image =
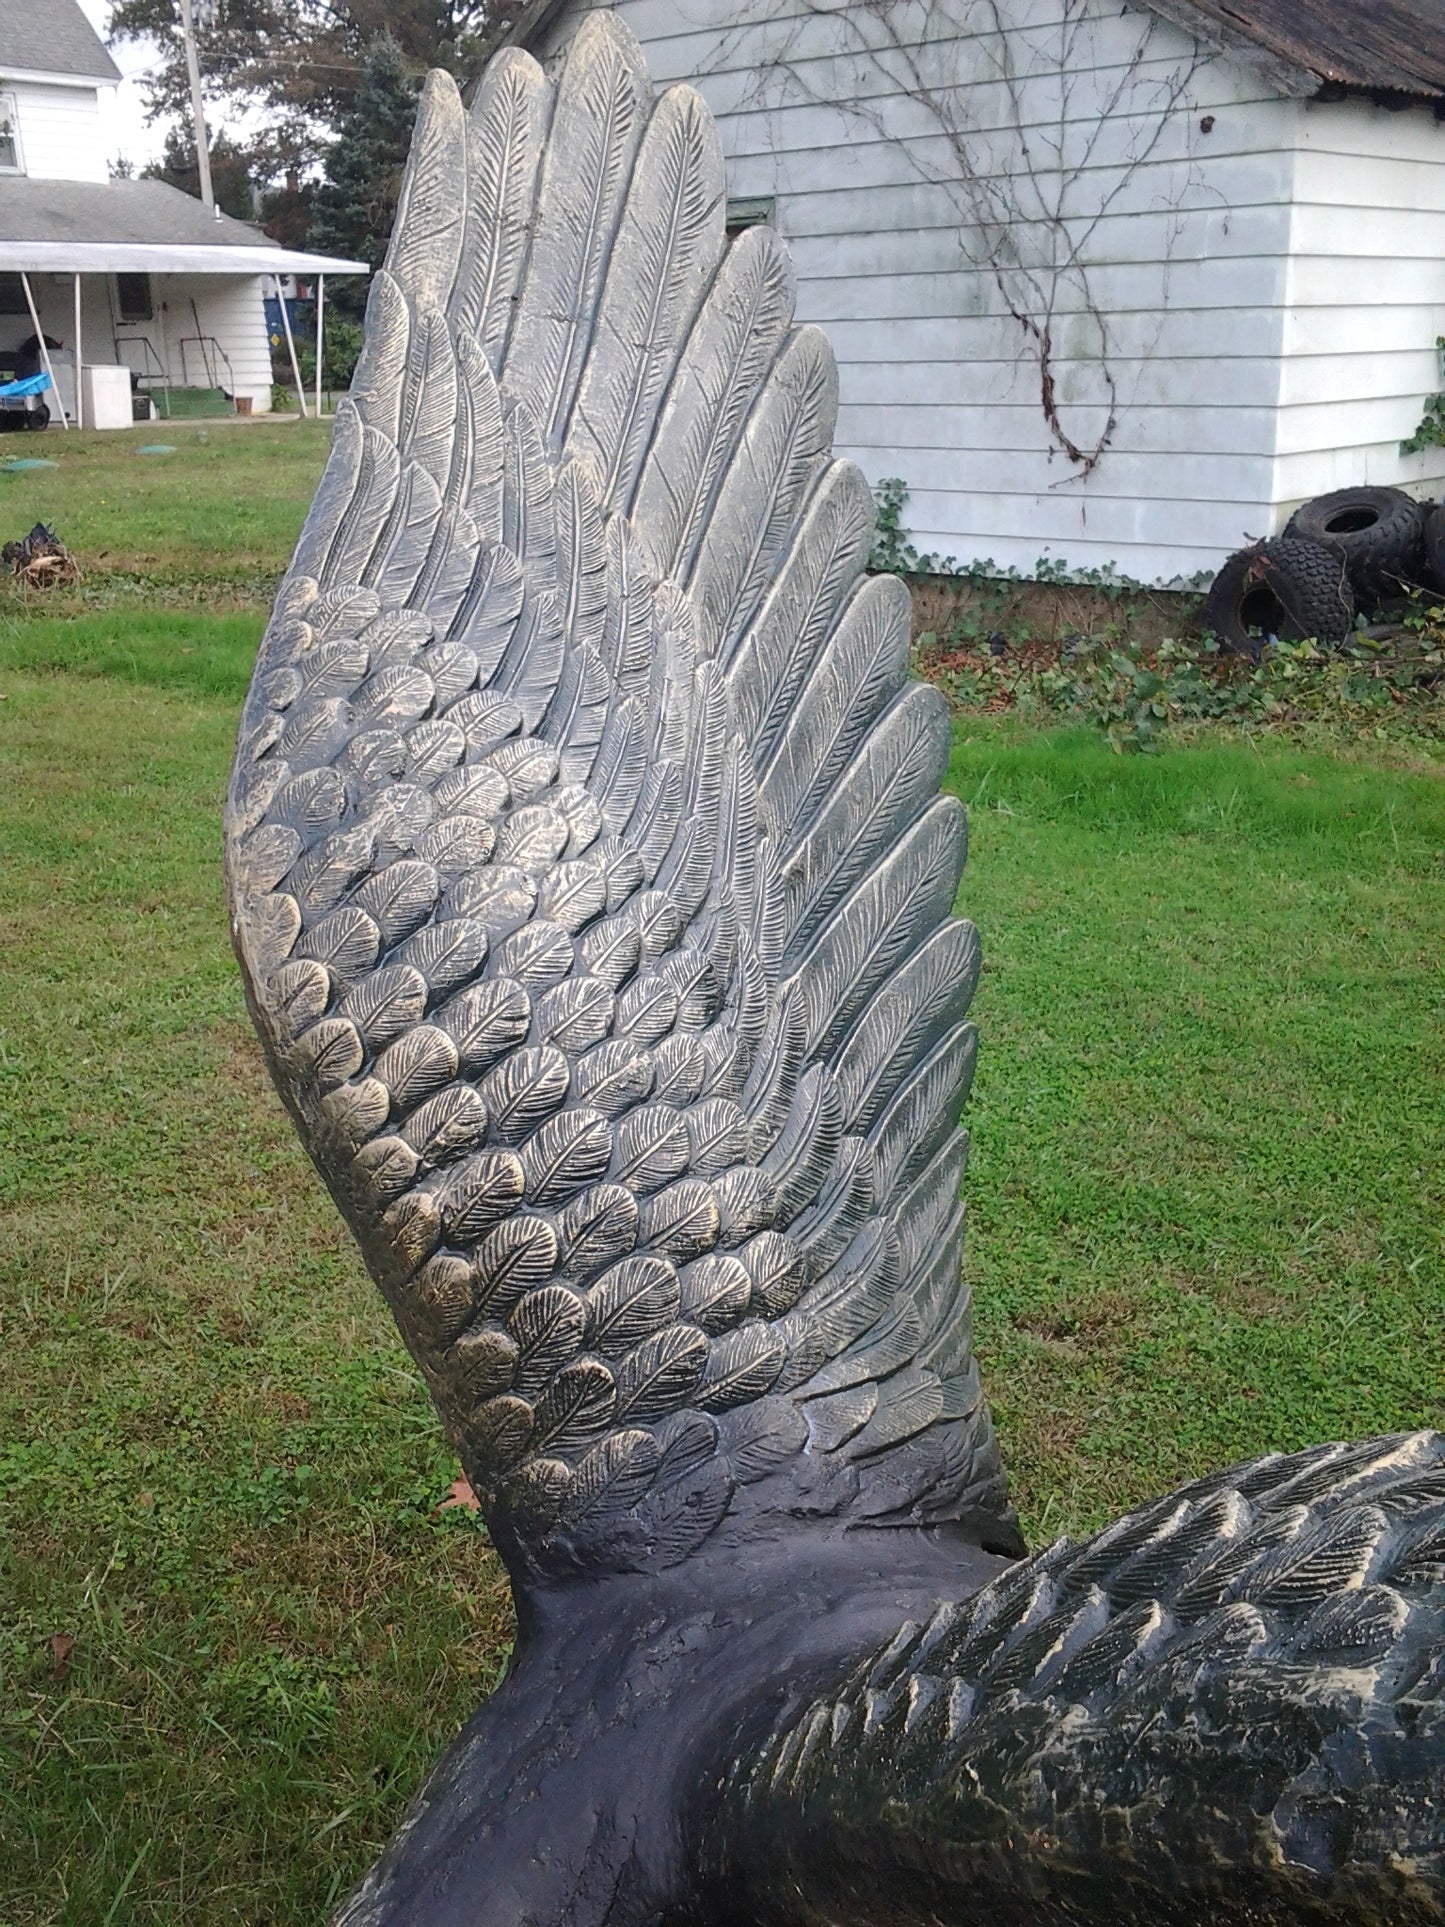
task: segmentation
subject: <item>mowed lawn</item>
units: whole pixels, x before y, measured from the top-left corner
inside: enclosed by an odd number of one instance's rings
[[[0,610],[0,1926],[231,1922],[313,1927],[386,1837],[428,1762],[497,1676],[511,1631],[505,1581],[479,1527],[441,1502],[457,1469],[383,1310],[265,1081],[228,950],[219,871],[219,816],[234,724],[262,614],[320,464],[319,432],[283,426],[197,432],[173,426],[174,457],[137,457],[134,437],[44,438],[57,470],[0,477],[7,534],[53,516],[88,570],[65,613]],[[960,901],[985,938],[968,1265],[986,1376],[1030,1536],[1088,1531],[1121,1506],[1245,1453],[1442,1419],[1445,1318],[1445,776],[1402,750],[1224,743],[1123,760],[1088,736],[1022,736],[976,723],[959,727],[950,781],[972,805],[973,856]]]

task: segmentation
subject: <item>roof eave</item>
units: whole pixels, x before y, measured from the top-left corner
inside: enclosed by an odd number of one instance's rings
[[[10,64],[0,63],[0,76],[7,82],[13,81],[39,85],[60,86],[92,90],[101,86],[118,86],[123,77],[119,69],[112,64],[108,72],[82,72],[26,68]]]
[[[1336,100],[1349,96],[1402,107],[1427,106],[1440,110],[1445,104],[1445,91],[1428,88],[1398,88],[1351,78],[1325,61],[1301,59],[1266,36],[1232,30],[1212,15],[1202,15],[1192,0],[1126,0],[1126,4],[1141,6],[1260,75],[1276,92],[1291,98]]]
[[[296,250],[225,245],[60,241],[0,240],[0,272],[204,274],[225,276],[304,275],[368,275],[371,271],[367,263]]]
[[[567,0],[529,0],[499,43],[504,46],[514,45],[533,50],[537,40],[554,19],[564,10]]]

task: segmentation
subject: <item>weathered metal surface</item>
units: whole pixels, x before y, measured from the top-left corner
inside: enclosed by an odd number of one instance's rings
[[[904,1618],[977,1593],[1021,1549],[977,1375],[959,1262],[976,936],[950,914],[965,856],[962,808],[938,794],[950,733],[936,692],[906,682],[909,600],[897,582],[863,580],[873,518],[863,477],[830,455],[837,380],[824,336],[792,325],[792,271],[777,237],[756,232],[724,251],[721,159],[709,115],[686,87],[652,100],[639,49],[613,16],[586,22],[555,92],[525,54],[498,57],[469,116],[445,75],[429,82],[387,266],[374,280],[365,354],[262,650],[242,723],[225,829],[236,947],[272,1072],[434,1395],[517,1586],[522,1632],[510,1682],[443,1766],[349,1921],[654,1921],[681,1907],[726,1920],[730,1854],[791,1849],[775,1774],[762,1812],[750,1791],[798,1694],[825,1693]],[[1356,1582],[1329,1561],[1379,1508],[1345,1479],[1321,1527],[1320,1595]],[[1421,1585],[1438,1589],[1439,1468],[1409,1488]],[[1180,1497],[1197,1556],[1228,1552],[1240,1514]],[[1001,1638],[1031,1654],[1036,1615],[1009,1592],[979,1595]],[[890,1755],[864,1747],[852,1799],[892,1798]],[[1327,1879],[1375,1881],[1373,1834]],[[1180,1535],[1168,1536],[1159,1610],[1174,1610]],[[806,1882],[786,1876],[773,1899],[815,1917]],[[1185,1891],[1225,1899],[1228,1856]],[[1125,1656],[1098,1716],[1125,1719]],[[1052,1597],[1056,1556],[1044,1555],[1030,1599]],[[735,1789],[709,1834],[707,1789]]]

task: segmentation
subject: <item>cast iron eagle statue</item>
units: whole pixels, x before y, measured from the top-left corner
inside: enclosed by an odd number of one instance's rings
[[[654,94],[638,45],[612,14],[588,14],[555,87],[522,51],[495,57],[468,112],[447,75],[428,81],[386,266],[373,280],[364,354],[255,668],[226,811],[226,861],[236,949],[274,1080],[426,1379],[514,1582],[520,1634],[508,1677],[438,1766],[386,1854],[340,1915],[348,1927],[640,1927],[645,1923],[1440,1921],[1445,1901],[1445,1440],[1427,1433],[1266,1458],[1179,1490],[1079,1544],[1025,1556],[975,1364],[959,1263],[976,932],[951,914],[965,857],[965,812],[939,789],[950,741],[942,699],[908,677],[909,595],[896,580],[865,575],[875,511],[862,474],[831,454],[838,381],[823,333],[795,323],[790,256],[765,227],[725,242],[723,162],[712,118],[689,87]]]

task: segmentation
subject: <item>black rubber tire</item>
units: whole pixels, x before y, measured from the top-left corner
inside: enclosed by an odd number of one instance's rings
[[[1445,504],[1428,509],[1424,529],[1425,585],[1445,595]]]
[[[1424,507],[1399,489],[1362,486],[1335,491],[1302,504],[1284,529],[1286,538],[1305,538],[1334,546],[1344,553],[1358,605],[1372,609],[1380,600],[1399,595],[1406,586],[1419,580],[1423,563]]]
[[[37,404],[36,408],[25,413],[24,420],[25,429],[30,432],[41,432],[47,428],[51,418],[48,406],[42,402]]]
[[[1337,548],[1311,540],[1282,537],[1236,553],[1221,568],[1205,598],[1203,621],[1225,651],[1258,656],[1261,639],[1272,635],[1284,640],[1341,643],[1353,632],[1355,601],[1344,560]]]

